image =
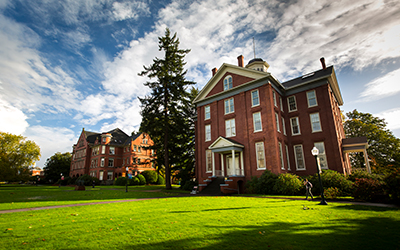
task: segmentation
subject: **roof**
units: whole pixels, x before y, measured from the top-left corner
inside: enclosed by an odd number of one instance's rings
[[[111,139],[109,145],[122,146],[124,146],[129,145],[132,140],[136,140],[142,133],[140,133],[134,134],[130,136],[118,128],[103,133],[101,133],[86,131],[84,131],[86,139],[89,144],[94,144],[97,138],[98,139],[100,140],[102,134],[111,134]]]
[[[334,66],[330,66],[325,69],[318,70],[308,74],[306,74],[297,78],[284,82],[282,84],[286,89],[298,86],[298,85],[302,85],[310,82],[319,80],[323,78],[326,78],[332,75],[333,67]]]

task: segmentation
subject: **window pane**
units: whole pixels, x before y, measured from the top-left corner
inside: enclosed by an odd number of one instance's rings
[[[206,125],[205,128],[205,139],[206,141],[210,141],[211,139],[211,125]]]
[[[309,91],[311,92],[307,92],[308,105],[309,107],[316,106],[317,106],[317,101],[315,93],[315,91]]]
[[[285,169],[284,167],[283,152],[282,144],[283,143],[279,142],[279,154],[281,166],[282,171],[283,170]]]
[[[312,127],[312,131],[315,132],[321,131],[321,126],[319,117],[319,113],[313,113],[315,114],[310,114],[310,118]]]
[[[292,134],[295,135],[300,134],[300,130],[299,126],[298,119],[296,116],[295,118],[291,118],[290,122],[291,120]]]
[[[256,149],[257,165],[258,169],[264,169],[265,167],[265,161],[264,150],[264,146],[263,142],[258,142],[260,143],[256,143]]]
[[[318,143],[314,143],[314,145],[319,151],[318,158],[320,166],[323,169],[328,169],[328,167],[326,155],[325,151],[324,144],[323,142],[316,142]]]
[[[289,111],[293,111],[297,110],[296,100],[294,96],[292,96],[288,98],[289,110]]]
[[[212,159],[211,154],[212,154],[211,150],[206,150],[206,170],[207,172],[211,172],[212,170]]]
[[[206,106],[205,109],[205,119],[210,119],[210,106]]]
[[[305,169],[305,167],[303,157],[303,150],[302,145],[298,145],[294,146],[294,148],[296,160],[297,169]]]
[[[280,132],[279,117],[277,113],[275,113],[276,123],[278,133],[279,132]]]
[[[260,105],[259,104],[259,97],[258,90],[254,91],[252,93],[252,106]]]
[[[261,115],[260,112],[256,112],[258,113],[254,113],[253,116],[254,129],[255,133],[257,131],[261,131],[262,129],[261,119]]]
[[[231,113],[234,112],[234,99],[232,98],[229,100],[230,104],[230,111]]]

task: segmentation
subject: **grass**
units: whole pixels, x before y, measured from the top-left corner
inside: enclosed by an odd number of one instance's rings
[[[233,197],[193,197],[165,198],[132,202],[94,205],[4,214],[0,214],[0,245],[8,249],[400,249],[400,210],[393,208],[372,207],[347,204],[331,203],[327,206],[321,206],[316,202],[300,200],[290,200],[235,196]]]

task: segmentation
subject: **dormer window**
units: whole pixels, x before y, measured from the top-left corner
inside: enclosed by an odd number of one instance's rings
[[[231,76],[227,76],[224,80],[224,91],[227,90],[231,89],[233,87],[232,78]]]

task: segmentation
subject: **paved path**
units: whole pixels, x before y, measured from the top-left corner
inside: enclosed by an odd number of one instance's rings
[[[151,198],[128,199],[124,200],[105,201],[85,203],[69,204],[53,206],[40,207],[28,208],[19,209],[5,210],[1,210],[0,213],[1,214],[30,211],[42,210],[59,208],[70,207],[103,204],[117,203],[128,202],[133,202],[145,200],[160,199],[171,198],[197,196],[197,197],[201,196],[205,196],[207,195],[195,194],[197,195],[184,194],[180,194],[176,196],[159,197]],[[331,202],[338,203],[358,205],[371,206],[379,207],[396,208],[400,208],[400,207],[392,204],[372,203],[363,202],[343,201],[328,201],[330,204]],[[301,200],[305,200],[301,198],[279,197],[266,197],[248,196],[246,197],[259,198],[280,199]]]

